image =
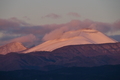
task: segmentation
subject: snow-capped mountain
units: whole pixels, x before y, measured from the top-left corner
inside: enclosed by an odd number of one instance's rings
[[[91,67],[95,66],[110,65],[115,65],[120,64],[120,42],[116,42],[118,43],[114,43],[96,44],[91,44],[79,45],[75,45],[65,46],[54,50],[50,52],[44,51],[33,52],[26,54],[18,54],[17,52],[11,53],[4,55],[0,55],[0,71],[5,71],[22,70],[41,70],[53,70],[66,67]]]
[[[43,43],[39,45],[29,49],[23,52],[24,53],[26,53],[38,51],[52,51],[58,48],[69,45],[74,45],[89,44],[96,44],[109,43],[113,43],[118,42],[108,37],[102,33],[96,30],[88,28],[85,29],[82,29],[74,31],[70,31],[66,32],[61,36],[60,35],[59,39],[50,40]]]
[[[21,51],[26,49],[26,47],[24,47],[21,43],[17,42],[13,42],[8,44],[7,44],[0,47],[0,54],[4,55],[11,52],[16,52]]]

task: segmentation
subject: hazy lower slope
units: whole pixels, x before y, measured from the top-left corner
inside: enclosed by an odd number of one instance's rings
[[[0,54],[3,54],[4,55],[11,52],[16,52],[21,51],[26,49],[26,47],[24,47],[21,43],[17,42],[14,42],[7,44],[0,47]]]
[[[96,30],[90,29],[82,29],[80,30],[74,31],[70,31],[65,33],[58,39],[50,40],[43,43],[28,50],[23,53],[25,53],[37,51],[52,51],[58,48],[69,45],[74,45],[89,44],[94,44],[109,43],[113,43],[118,42],[108,37],[102,33]]]

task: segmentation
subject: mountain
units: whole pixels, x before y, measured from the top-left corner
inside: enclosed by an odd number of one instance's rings
[[[118,42],[108,37],[100,32],[96,30],[90,29],[83,29],[81,30],[66,32],[58,39],[46,41],[46,42],[35,47],[31,48],[27,50],[22,53],[20,53],[21,50],[25,50],[26,49],[21,43],[17,42],[11,43],[0,47],[0,80],[40,80],[74,80],[72,79],[79,80],[120,80],[120,42]],[[26,53],[28,54],[23,54]]]
[[[0,54],[5,55],[8,53],[12,52],[16,52],[21,51],[26,49],[26,47],[24,47],[21,43],[17,42],[14,42],[7,44],[0,47]]]
[[[76,31],[72,31],[66,32],[58,39],[50,40],[43,43],[39,45],[29,49],[29,50],[23,52],[25,53],[39,51],[52,51],[58,48],[69,45],[74,45],[89,44],[96,44],[109,43],[113,43],[118,42],[108,37],[102,33],[96,30],[88,28],[84,28],[86,29],[81,29]]]
[[[16,53],[10,53],[6,55],[0,55],[0,71],[4,71],[21,70],[29,69],[42,70],[54,70],[65,67],[90,67],[106,65],[115,65],[120,64],[120,42],[116,42],[118,43],[114,43],[96,44],[91,44],[75,45],[65,46],[52,51],[51,52],[45,51],[32,52],[27,54],[19,54],[15,52]]]

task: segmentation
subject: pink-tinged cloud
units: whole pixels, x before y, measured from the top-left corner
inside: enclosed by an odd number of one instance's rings
[[[67,15],[75,17],[82,17],[77,13],[73,12],[69,12]]]
[[[24,36],[13,39],[8,42],[22,42],[20,43],[28,42],[32,42],[37,40],[39,39],[35,38],[37,37],[32,34],[31,34]]]
[[[20,25],[20,24],[13,21],[4,19],[0,19],[0,29],[4,29],[12,27],[13,28]]]
[[[52,31],[48,33],[43,37],[43,41],[51,40],[55,39],[59,39],[63,34],[64,36],[64,32],[65,34],[66,32],[80,29],[87,28],[92,28],[105,33],[109,31],[110,31],[111,27],[111,25],[107,23],[97,22],[96,22],[89,20],[83,20],[85,21],[77,20],[73,20],[65,24],[61,24],[63,25],[60,27],[55,26],[58,27]]]
[[[41,18],[48,18],[57,19],[61,17],[61,16],[57,14],[52,13],[47,15],[46,15]]]
[[[62,35],[66,32],[80,29],[85,28],[91,28],[95,29],[104,33],[106,33],[110,31],[111,31],[112,28],[110,27],[114,27],[116,30],[120,30],[120,21],[118,21],[113,24],[105,23],[101,22],[97,22],[87,19],[82,21],[80,20],[71,20],[70,22],[62,24],[54,24],[44,25],[40,26],[42,25],[36,26],[29,26],[29,24],[23,21],[13,17],[14,18],[6,19],[0,19],[0,30],[4,32],[6,33],[4,34],[11,34],[11,36],[14,34],[20,35],[24,35],[33,34],[37,36],[39,36],[39,38],[43,39],[43,41],[51,40],[54,39],[58,39],[60,35]],[[15,36],[7,38],[9,36],[7,36],[5,35],[0,37],[2,38],[3,36],[3,41],[5,39],[6,41],[6,39],[10,40],[12,38],[12,39],[16,37],[13,37]]]
[[[56,29],[51,32],[47,34],[43,37],[43,41],[51,40],[55,39],[59,39],[61,35],[63,35],[64,32],[68,31],[68,27],[63,27]]]
[[[90,27],[92,24],[92,29],[94,25],[94,28],[99,30],[103,32],[105,32],[109,31],[110,27],[111,26],[107,23],[97,22],[93,22],[95,21],[89,20],[87,19],[83,21],[79,20],[73,20],[67,23],[63,24],[53,24],[38,26],[29,26],[29,24],[25,22],[14,17],[13,18],[7,19],[0,19],[0,30],[4,30],[9,33],[10,32],[14,33],[15,34],[30,34],[41,35],[45,35],[47,33],[48,35],[48,33],[57,29],[60,30],[58,29],[63,28],[65,27],[69,29],[67,30],[73,30],[85,28]]]
[[[27,23],[14,17],[13,18],[7,19],[0,19],[0,30],[14,29],[17,29],[22,26],[29,26],[31,25]]]
[[[21,34],[25,35],[28,34],[43,35],[48,32],[54,29],[55,28],[51,28],[54,26],[51,25],[50,27],[46,26],[35,26],[27,23],[14,17],[13,17],[9,19],[0,19],[0,31],[5,31],[7,35],[7,32],[9,34],[10,32],[12,37],[12,34]]]
[[[113,25],[116,30],[119,30],[120,28],[120,20],[119,20],[117,21],[113,24]]]
[[[12,30],[11,29],[12,33],[17,34],[32,34],[39,35],[43,35],[48,32],[52,30],[50,29],[48,29],[44,27],[38,26],[34,26],[30,27],[21,27],[18,29]]]
[[[36,44],[36,43],[39,39],[34,35],[33,34],[29,34],[29,35],[19,37],[11,39],[12,40],[4,41],[1,43],[6,44],[13,42],[19,42],[23,44],[27,47],[31,46]]]
[[[16,17],[11,17],[13,18],[7,19],[15,23],[17,23],[21,26],[30,26],[32,24],[29,24],[22,20],[17,19]]]

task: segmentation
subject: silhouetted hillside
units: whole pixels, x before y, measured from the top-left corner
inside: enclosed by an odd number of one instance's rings
[[[31,70],[24,70],[8,71],[7,72],[1,71],[0,74],[0,80],[120,80],[120,65],[105,65],[107,66],[93,67],[68,67],[62,68],[55,70],[47,71]]]

